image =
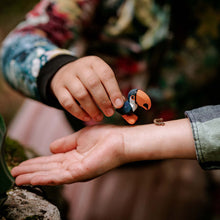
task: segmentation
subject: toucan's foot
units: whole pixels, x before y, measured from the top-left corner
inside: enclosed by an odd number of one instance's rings
[[[128,115],[122,115],[123,118],[130,124],[135,124],[136,120],[137,122],[138,116],[134,114],[130,114]]]

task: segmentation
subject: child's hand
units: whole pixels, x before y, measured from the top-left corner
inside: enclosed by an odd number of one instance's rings
[[[66,110],[79,119],[84,121],[88,121],[92,119],[96,121],[101,121],[103,117],[102,111],[108,117],[114,115],[114,108],[118,108],[122,107],[123,103],[123,98],[114,74],[112,70],[103,60],[98,57],[94,56],[88,56],[67,64],[60,69],[58,71],[51,81],[51,89],[53,93],[57,98],[60,103]]]

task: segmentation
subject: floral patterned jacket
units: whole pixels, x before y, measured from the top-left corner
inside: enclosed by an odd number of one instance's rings
[[[207,120],[217,120],[218,126],[214,128],[216,139],[210,148],[201,146],[197,148],[197,156],[202,157],[198,149],[203,148],[206,152],[210,149],[215,149],[215,157],[210,157],[209,152],[200,162],[204,168],[219,168],[220,154],[220,107],[219,102],[220,98],[218,69],[219,65],[219,31],[218,26],[220,22],[220,6],[212,1],[195,0],[193,5],[190,0],[182,2],[180,7],[178,3],[168,1],[140,0],[41,0],[27,15],[25,20],[18,25],[8,36],[3,43],[1,54],[1,59],[3,74],[6,80],[12,87],[26,96],[37,100],[49,105],[60,108],[58,101],[48,93],[51,79],[60,67],[85,55],[98,55],[111,66],[115,73],[121,89],[125,96],[131,88],[140,88],[147,91],[154,103],[150,114],[141,112],[142,118],[141,123],[151,122],[153,117],[163,117],[165,121],[181,117],[184,111],[204,105],[210,105],[214,107],[207,107],[214,118],[209,116]],[[121,123],[117,114],[105,121]],[[192,114],[186,113],[191,120],[193,131],[197,129],[194,125],[197,118],[192,118]],[[206,116],[204,115],[202,123],[206,122]],[[196,138],[203,136],[201,132]],[[213,128],[210,123],[208,130]]]

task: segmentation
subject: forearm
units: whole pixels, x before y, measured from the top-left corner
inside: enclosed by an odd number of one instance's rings
[[[26,96],[43,102],[50,105],[54,104],[49,102],[45,94],[51,79],[59,68],[69,62],[74,60],[77,55],[76,53],[71,53],[70,51],[61,49],[66,47],[71,42],[72,46],[80,37],[81,29],[85,27],[86,22],[83,18],[83,14],[88,12],[85,10],[81,10],[81,4],[74,2],[69,5],[63,4],[59,4],[58,2],[42,0],[26,16],[26,19],[22,22],[7,36],[2,45],[1,57],[2,71],[6,80],[12,87]],[[82,5],[88,4],[95,5],[95,2],[89,2]],[[82,26],[82,21],[85,26]]]
[[[196,155],[193,136],[191,127],[190,123],[188,119],[182,119],[178,120],[165,122],[165,126],[160,126],[152,124],[137,126],[126,128],[124,139],[124,150],[125,160],[129,162],[133,161],[146,160],[168,159],[175,158],[196,159]]]
[[[64,52],[57,47],[46,39],[38,35],[30,34],[24,35],[20,33],[16,33],[8,36],[4,42],[2,49],[2,58],[1,56],[2,70],[3,74],[6,80],[12,87],[26,96],[39,100],[40,100],[39,89],[38,91],[37,80],[41,68],[47,62],[54,56],[59,55],[60,51],[63,54],[69,51]]]

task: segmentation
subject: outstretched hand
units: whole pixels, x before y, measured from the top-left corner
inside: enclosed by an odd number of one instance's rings
[[[25,161],[18,166],[12,169],[11,173],[16,179],[16,184],[19,185],[25,184],[40,185],[57,185],[76,182],[77,181],[85,181],[94,178],[123,163],[121,155],[123,154],[123,134],[119,131],[121,131],[120,127],[112,126],[96,126],[85,128],[78,132],[64,138],[59,139],[51,144],[50,148],[54,155],[38,157]]]
[[[96,177],[108,171],[125,163],[134,161],[177,158],[188,159],[196,159],[195,145],[191,126],[189,120],[187,118],[166,122],[164,126],[159,126],[154,124],[150,124],[135,126],[124,126],[124,127],[109,125],[102,125],[85,128],[71,135],[58,140],[52,143],[50,147],[54,155],[35,158],[24,162],[12,169],[12,174],[16,179],[16,185],[28,184],[39,185],[58,185],[62,184],[88,180]]]

